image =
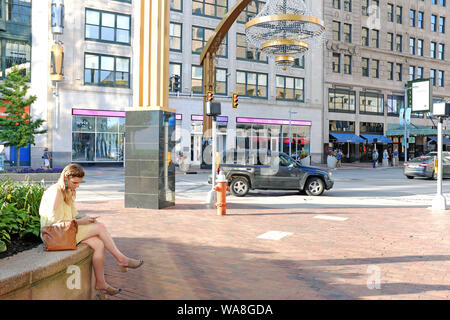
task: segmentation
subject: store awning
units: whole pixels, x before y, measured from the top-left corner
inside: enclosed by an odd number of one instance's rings
[[[450,144],[450,139],[443,137],[443,144]],[[429,139],[434,141],[437,142],[437,137],[435,136],[428,136]]]
[[[351,143],[364,143],[364,140],[360,137],[354,134],[350,133],[330,133],[330,136],[334,137],[337,141],[337,142],[342,143],[350,142]]]
[[[368,140],[368,143],[373,143],[373,140],[376,139],[378,143],[393,143],[392,140],[383,135],[369,134],[362,134],[361,137]]]

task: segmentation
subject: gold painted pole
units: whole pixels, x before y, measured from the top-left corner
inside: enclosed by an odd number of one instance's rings
[[[135,16],[139,18],[139,30],[137,30],[139,37],[134,38],[139,41],[139,63],[137,71],[138,75],[135,78],[133,91],[134,101],[134,109],[141,109],[162,110],[172,112],[177,112],[169,107],[169,39],[170,17],[170,0],[160,0],[156,1],[140,0],[139,7],[139,13]]]

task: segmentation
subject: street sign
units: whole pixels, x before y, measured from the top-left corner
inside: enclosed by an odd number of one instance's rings
[[[407,125],[410,125],[411,121],[411,113],[412,109],[411,108],[407,108],[405,112],[405,120]]]
[[[408,107],[412,107],[412,112],[417,113],[426,113],[431,111],[432,101],[432,86],[431,79],[416,79],[418,80],[408,81],[407,86],[411,90],[407,90],[407,99]]]

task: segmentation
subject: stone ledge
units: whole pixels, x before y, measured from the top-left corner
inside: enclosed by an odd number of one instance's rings
[[[27,181],[32,182],[41,182],[42,179],[46,182],[56,182],[59,178],[61,173],[1,173],[0,176],[0,182],[8,179],[9,178],[13,181],[18,181],[23,182]]]
[[[93,289],[93,273],[91,269],[92,250],[85,244],[79,244],[76,250],[45,252],[43,243],[37,247],[0,260],[0,299],[30,299],[34,300],[43,299],[93,299],[95,292]],[[67,268],[72,265],[80,266],[82,289],[70,290],[65,286],[67,278],[72,275],[67,273]]]

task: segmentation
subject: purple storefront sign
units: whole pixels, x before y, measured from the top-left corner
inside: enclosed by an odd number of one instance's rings
[[[203,115],[191,115],[191,120],[194,121],[203,121]],[[228,122],[228,116],[217,116],[216,119],[217,122]]]
[[[182,114],[176,114],[176,120],[182,120]]]
[[[236,123],[249,123],[264,124],[285,125],[289,125],[289,120],[276,119],[256,118],[251,118],[237,117],[236,119]],[[291,120],[291,124],[293,125],[300,126],[310,126],[312,125],[312,121],[295,120]]]
[[[115,111],[101,110],[81,109],[72,109],[72,115],[91,116],[95,116],[116,117],[125,117],[127,112],[123,111]]]

